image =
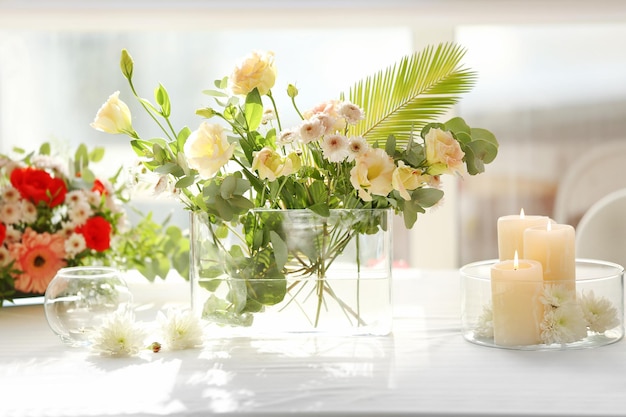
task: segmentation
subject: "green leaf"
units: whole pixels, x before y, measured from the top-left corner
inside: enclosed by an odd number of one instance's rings
[[[311,205],[308,209],[323,217],[328,217],[330,214],[330,210],[328,206],[329,205],[324,202],[322,203],[318,203]]]
[[[203,90],[202,93],[210,96],[217,97],[228,97],[228,93],[227,95],[225,92],[217,90],[207,89],[209,90]]]
[[[195,180],[195,176],[185,176],[181,178],[175,183],[175,188],[186,188],[194,184]]]
[[[253,131],[257,129],[261,123],[264,111],[261,98],[257,88],[254,88],[246,97],[245,106],[244,108],[245,118],[249,131]]]
[[[42,144],[39,149],[39,153],[42,155],[50,155],[51,151],[51,147],[50,143],[46,142]]]
[[[393,157],[395,153],[396,147],[396,140],[394,135],[389,135],[386,142],[385,146],[385,150],[387,154]]]
[[[274,231],[270,231],[270,238],[274,252],[274,255],[276,263],[276,267],[278,270],[282,270],[288,259],[288,249],[286,244],[282,238]]]
[[[402,58],[400,62],[358,82],[349,91],[348,96],[350,101],[364,110],[365,119],[350,128],[349,135],[365,137],[369,143],[383,142],[390,134],[394,134],[399,144],[405,144],[411,139],[415,130],[420,130],[424,125],[449,111],[451,107],[459,101],[461,94],[470,91],[476,79],[475,73],[462,67],[461,62],[465,52],[461,47],[453,44],[440,44],[437,48],[429,47],[420,52]]]
[[[105,152],[105,148],[103,147],[96,147],[90,152],[89,153],[89,160],[95,163],[100,161],[104,158]]]

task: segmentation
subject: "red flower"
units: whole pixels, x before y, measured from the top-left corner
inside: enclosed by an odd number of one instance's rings
[[[67,191],[67,187],[64,181],[58,178],[53,178],[50,174],[45,171],[29,167],[24,168],[16,168],[11,173],[10,181],[15,188],[19,191],[21,196],[37,205],[42,201],[52,208],[60,204],[64,201]]]
[[[93,186],[91,191],[96,192],[101,195],[107,195],[108,193],[106,186],[99,180],[97,178],[94,182]]]
[[[85,239],[86,246],[91,249],[101,252],[110,248],[110,240],[112,228],[111,224],[102,217],[98,216],[95,216],[88,219],[85,224],[76,228],[76,232],[82,234]]]
[[[0,221],[0,245],[2,245],[6,236],[6,227],[3,222],[2,224]]]

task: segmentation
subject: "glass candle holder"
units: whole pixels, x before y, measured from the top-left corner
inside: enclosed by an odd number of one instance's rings
[[[492,280],[491,269],[500,261],[490,260],[472,263],[460,268],[461,284],[461,315],[463,337],[470,342],[484,346],[524,350],[556,350],[590,348],[611,344],[621,340],[624,335],[624,293],[623,282],[624,268],[617,264],[598,260],[576,259],[575,280],[510,280],[505,282]]]
[[[82,266],[60,269],[48,286],[44,296],[44,309],[47,321],[53,332],[58,335],[63,342],[72,346],[89,346],[90,333],[98,328],[105,317],[121,309],[127,310],[132,307],[132,296],[120,271],[114,268],[106,267],[99,267]]]

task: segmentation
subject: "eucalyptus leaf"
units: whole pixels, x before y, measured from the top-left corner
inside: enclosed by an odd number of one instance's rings
[[[273,231],[270,231],[270,238],[274,252],[274,256],[276,261],[276,268],[281,271],[288,259],[288,249],[286,244],[279,234]]]

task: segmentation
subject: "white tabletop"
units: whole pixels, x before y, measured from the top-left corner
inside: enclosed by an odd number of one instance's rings
[[[0,308],[0,416],[116,416],[204,415],[227,413],[240,416],[257,415],[278,416],[292,413],[335,416],[392,415],[534,415],[593,416],[626,415],[626,350],[623,342],[588,350],[554,351],[519,351],[481,347],[465,341],[460,334],[459,303],[459,279],[457,271],[408,271],[396,273],[394,331],[389,337],[293,337],[277,340],[230,339],[209,341],[203,349],[145,354],[138,357],[115,359],[98,356],[87,350],[65,347],[49,329],[41,305]],[[187,300],[187,283],[169,279],[152,285],[139,281],[131,286],[145,314],[171,301]]]

